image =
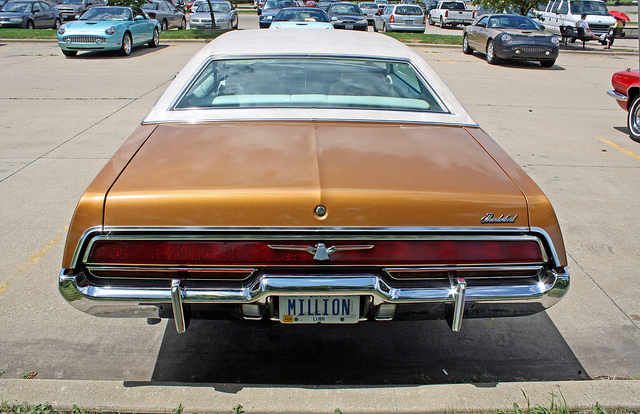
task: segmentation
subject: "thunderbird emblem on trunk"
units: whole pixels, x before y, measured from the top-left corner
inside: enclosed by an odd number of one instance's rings
[[[328,260],[331,254],[337,251],[360,250],[365,250],[373,248],[375,245],[354,245],[332,246],[327,248],[324,243],[319,243],[314,246],[316,247],[299,245],[269,245],[268,247],[275,250],[286,250],[305,251],[314,255],[313,259],[320,261]]]

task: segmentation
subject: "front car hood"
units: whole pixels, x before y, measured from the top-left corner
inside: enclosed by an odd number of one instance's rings
[[[339,20],[352,20],[354,21],[363,20],[367,17],[364,15],[332,15],[329,17],[335,17]]]
[[[499,30],[502,32],[517,36],[529,36],[545,38],[549,38],[551,35],[541,30],[525,30],[513,28],[506,28]]]
[[[92,33],[90,34],[96,33],[96,31],[103,33],[108,27],[112,26],[117,27],[126,22],[120,21],[99,21],[81,20],[73,21],[65,24],[66,30],[64,35],[68,35],[71,33],[85,34]]]
[[[362,123],[308,122],[230,122],[217,124],[177,125],[159,125],[124,170],[107,194],[104,215],[104,226],[181,227],[286,227],[290,226],[359,227],[479,227],[485,215],[518,217],[514,223],[490,224],[494,226],[526,227],[528,223],[527,202],[522,192],[465,127]],[[321,221],[312,214],[317,205],[324,205],[328,212]]]
[[[0,17],[4,17],[9,18],[19,17],[21,18],[28,15],[31,15],[31,13],[19,12],[0,12]]]

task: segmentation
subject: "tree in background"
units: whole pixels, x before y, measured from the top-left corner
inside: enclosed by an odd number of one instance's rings
[[[109,6],[122,6],[129,7],[133,6],[136,7],[140,7],[145,4],[148,0],[109,0],[108,3]]]
[[[498,13],[505,12],[510,12],[517,13],[521,15],[527,15],[531,10],[535,9],[538,4],[542,2],[546,4],[546,1],[542,0],[477,0],[476,3],[484,9],[489,9]]]

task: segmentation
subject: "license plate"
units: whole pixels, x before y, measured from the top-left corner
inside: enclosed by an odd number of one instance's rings
[[[359,319],[359,296],[293,296],[281,296],[279,299],[279,319],[281,323],[300,324],[327,323],[332,324],[353,323],[357,323]]]
[[[404,20],[405,25],[411,25],[413,24],[413,20]]]
[[[353,29],[353,24],[345,24],[345,29]]]

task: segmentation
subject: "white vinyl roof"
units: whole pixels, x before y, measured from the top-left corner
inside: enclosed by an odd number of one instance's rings
[[[253,120],[340,120],[394,122],[410,122],[478,126],[433,69],[411,48],[384,34],[344,30],[300,29],[257,30],[230,31],[218,37],[202,48],[177,75],[142,123],[188,122],[192,123],[212,121]],[[267,58],[277,56],[307,57],[320,56],[380,58],[409,61],[425,79],[447,108],[449,113],[440,113],[409,111],[387,111],[383,109],[280,108],[213,108],[172,110],[177,100],[210,59]]]

